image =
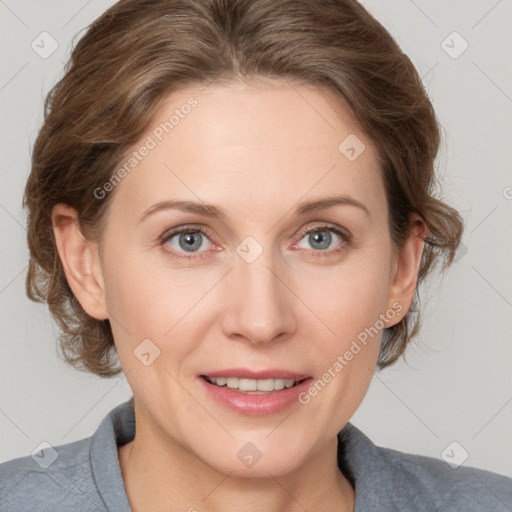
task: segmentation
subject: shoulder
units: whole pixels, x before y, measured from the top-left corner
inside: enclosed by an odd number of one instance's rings
[[[512,479],[506,476],[469,466],[463,466],[453,467],[443,460],[431,457],[409,454],[395,450],[378,447],[378,453],[386,465],[392,469],[391,478],[395,485],[415,490],[418,494],[413,497],[411,493],[405,493],[405,499],[416,500],[422,496],[434,503],[440,508],[451,506],[457,506],[459,510],[491,511],[509,511],[512,503]]]
[[[23,510],[55,511],[60,510],[101,511],[105,510],[103,503],[97,494],[89,460],[90,437],[82,440],[53,447],[49,446],[32,455],[16,458],[0,464],[0,512],[7,512]]]
[[[347,453],[340,455],[346,468],[356,481],[356,496],[358,491],[357,483],[362,494],[373,494],[372,498],[361,496],[363,501],[367,499],[375,506],[383,507],[387,510],[414,510],[418,511],[447,510],[510,512],[512,501],[512,478],[485,470],[463,465],[454,468],[442,459],[406,453],[397,450],[377,446],[352,424],[348,424],[340,433],[340,438]]]

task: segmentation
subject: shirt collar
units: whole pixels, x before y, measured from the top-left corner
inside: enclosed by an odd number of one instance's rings
[[[117,406],[104,418],[91,439],[90,458],[93,476],[97,487],[104,502],[108,509],[123,512],[131,512],[118,457],[118,447],[132,441],[135,436],[135,425],[134,400],[132,396],[129,400]],[[386,485],[382,480],[382,475],[385,471],[384,462],[378,457],[377,448],[370,439],[352,424],[348,422],[338,434],[338,450],[337,455],[338,465],[340,469],[353,486],[355,490],[355,512],[366,510],[377,510],[379,503],[379,497],[375,490],[378,481],[379,486]]]
[[[118,452],[118,447],[134,439],[135,433],[135,423],[133,395],[129,400],[115,407],[103,420],[92,437],[90,451],[90,460],[94,480],[100,494],[108,510],[114,510],[118,512],[132,512],[128,499],[120,466]]]

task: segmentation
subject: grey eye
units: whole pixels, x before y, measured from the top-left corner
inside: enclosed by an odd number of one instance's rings
[[[307,235],[309,243],[312,245],[312,248],[321,250],[326,249],[330,246],[332,239],[331,233],[327,230],[318,231],[312,232]]]
[[[193,252],[197,252],[201,249],[206,249],[208,246],[208,239],[201,231],[195,230],[196,231],[177,232],[169,236],[166,243],[170,245],[172,249],[177,251]]]

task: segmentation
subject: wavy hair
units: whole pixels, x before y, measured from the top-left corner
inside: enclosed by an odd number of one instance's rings
[[[145,131],[155,112],[170,93],[191,84],[244,80],[260,77],[282,78],[329,89],[345,100],[358,124],[377,147],[388,202],[390,234],[397,247],[408,237],[409,213],[419,212],[428,229],[418,275],[418,286],[441,259],[445,268],[452,263],[464,227],[459,213],[438,197],[434,163],[440,143],[440,125],[417,70],[386,29],[355,0],[120,0],[93,22],[75,45],[62,77],[45,98],[44,120],[33,147],[31,169],[22,203],[28,210],[28,242],[30,258],[26,284],[28,298],[46,303],[61,330],[60,345],[64,359],[75,368],[109,378],[121,372],[109,320],[98,320],[88,315],[74,296],[67,281],[56,247],[51,218],[52,207],[64,202],[78,211],[80,225],[90,239],[100,240],[111,194],[99,201],[92,192],[110,179],[120,162]],[[397,324],[384,330],[378,364],[381,369],[395,362],[419,328],[418,290],[406,316]]]

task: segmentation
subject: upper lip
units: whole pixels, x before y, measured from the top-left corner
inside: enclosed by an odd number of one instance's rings
[[[299,381],[309,377],[307,374],[299,373],[283,369],[270,369],[257,371],[244,368],[235,368],[231,369],[227,369],[201,373],[200,376],[203,376],[215,378],[227,378],[232,377],[232,378],[261,380],[274,378],[275,379],[292,379],[296,381]]]

